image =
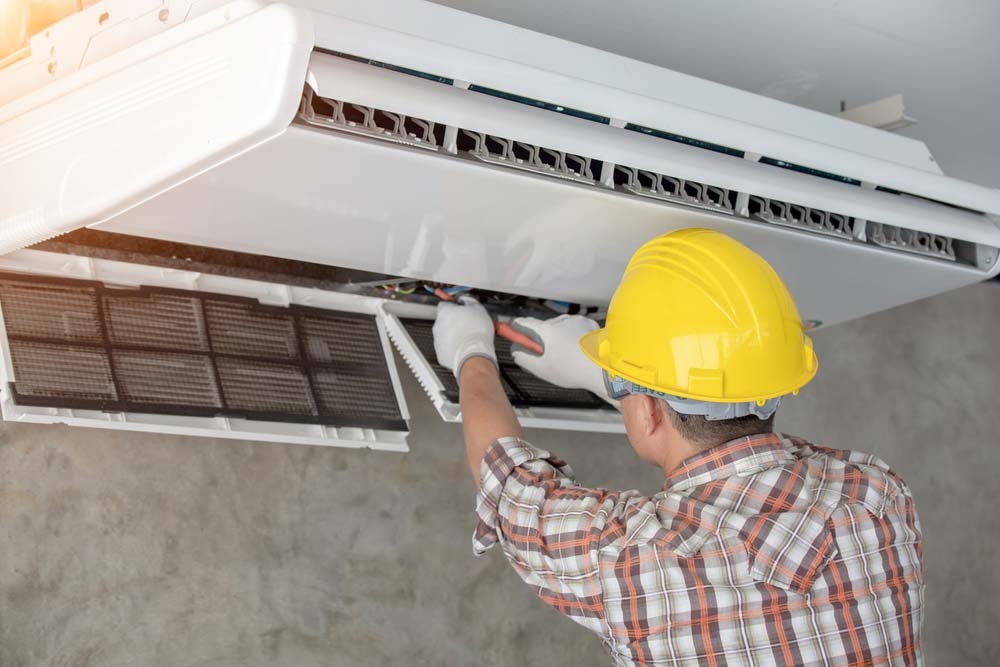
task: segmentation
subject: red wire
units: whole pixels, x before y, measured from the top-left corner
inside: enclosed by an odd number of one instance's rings
[[[443,290],[443,289],[439,287],[434,289],[434,294],[440,298],[445,301],[454,301],[455,299],[454,297]]]

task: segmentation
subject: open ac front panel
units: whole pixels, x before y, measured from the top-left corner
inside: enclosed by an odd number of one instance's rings
[[[444,420],[460,421],[457,386],[450,372],[436,363],[431,334],[435,308],[425,304],[388,301],[380,298],[33,250],[22,250],[0,257],[0,302],[3,394],[0,402],[5,420],[208,436],[407,451],[408,413],[389,348],[387,333]],[[497,338],[502,382],[524,426],[601,431],[623,431],[620,416],[591,393],[558,388],[530,375],[514,365],[507,341]]]
[[[379,299],[208,274],[23,249],[0,257],[0,311],[3,317],[0,407],[6,420],[215,437],[407,451],[408,412],[386,336]]]

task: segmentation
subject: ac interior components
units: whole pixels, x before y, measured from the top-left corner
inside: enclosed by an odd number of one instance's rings
[[[543,381],[519,368],[511,358],[509,342],[497,336],[495,340],[502,385],[515,410],[521,424],[526,427],[602,432],[625,433],[620,413],[598,397],[583,390],[567,390]],[[384,305],[386,327],[390,338],[444,420],[451,422],[461,421],[461,414],[458,399],[458,387],[452,372],[437,363],[431,331],[435,311],[433,307],[409,305],[405,316],[396,314],[402,304],[389,302]]]

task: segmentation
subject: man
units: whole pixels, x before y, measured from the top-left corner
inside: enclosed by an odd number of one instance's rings
[[[640,459],[664,469],[664,488],[653,496],[580,487],[564,461],[527,442],[498,380],[491,319],[475,301],[441,304],[434,329],[437,358],[457,375],[469,464],[479,489],[474,549],[478,556],[498,542],[514,569],[551,606],[601,636],[616,665],[922,665],[920,638],[923,592],[919,523],[908,487],[886,464],[871,455],[830,449],[771,432],[774,415],[782,396],[797,393],[816,373],[817,361],[786,286],[765,260],[726,235],[692,228],[656,238],[635,252],[612,299],[605,329],[583,317],[515,321],[544,346],[540,357],[516,350],[519,365],[561,386],[588,389],[619,404],[629,441]]]

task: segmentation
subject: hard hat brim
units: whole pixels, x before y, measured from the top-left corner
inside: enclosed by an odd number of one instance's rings
[[[727,403],[732,402],[762,401],[777,397],[795,393],[814,378],[818,370],[818,360],[810,345],[807,352],[812,358],[812,363],[807,365],[806,373],[790,387],[774,392],[757,396],[735,397],[724,397],[694,394],[679,388],[653,385],[635,375],[613,365],[608,355],[601,356],[602,343],[608,338],[606,328],[600,328],[581,337],[579,345],[584,354],[595,364],[610,374],[659,392],[682,398],[688,398],[702,401]],[[604,345],[605,351],[609,347]]]
[[[579,341],[580,348],[589,359],[600,367],[609,372],[614,372],[610,365],[599,357],[600,340],[606,337],[606,329],[602,327],[586,334],[581,337]]]

